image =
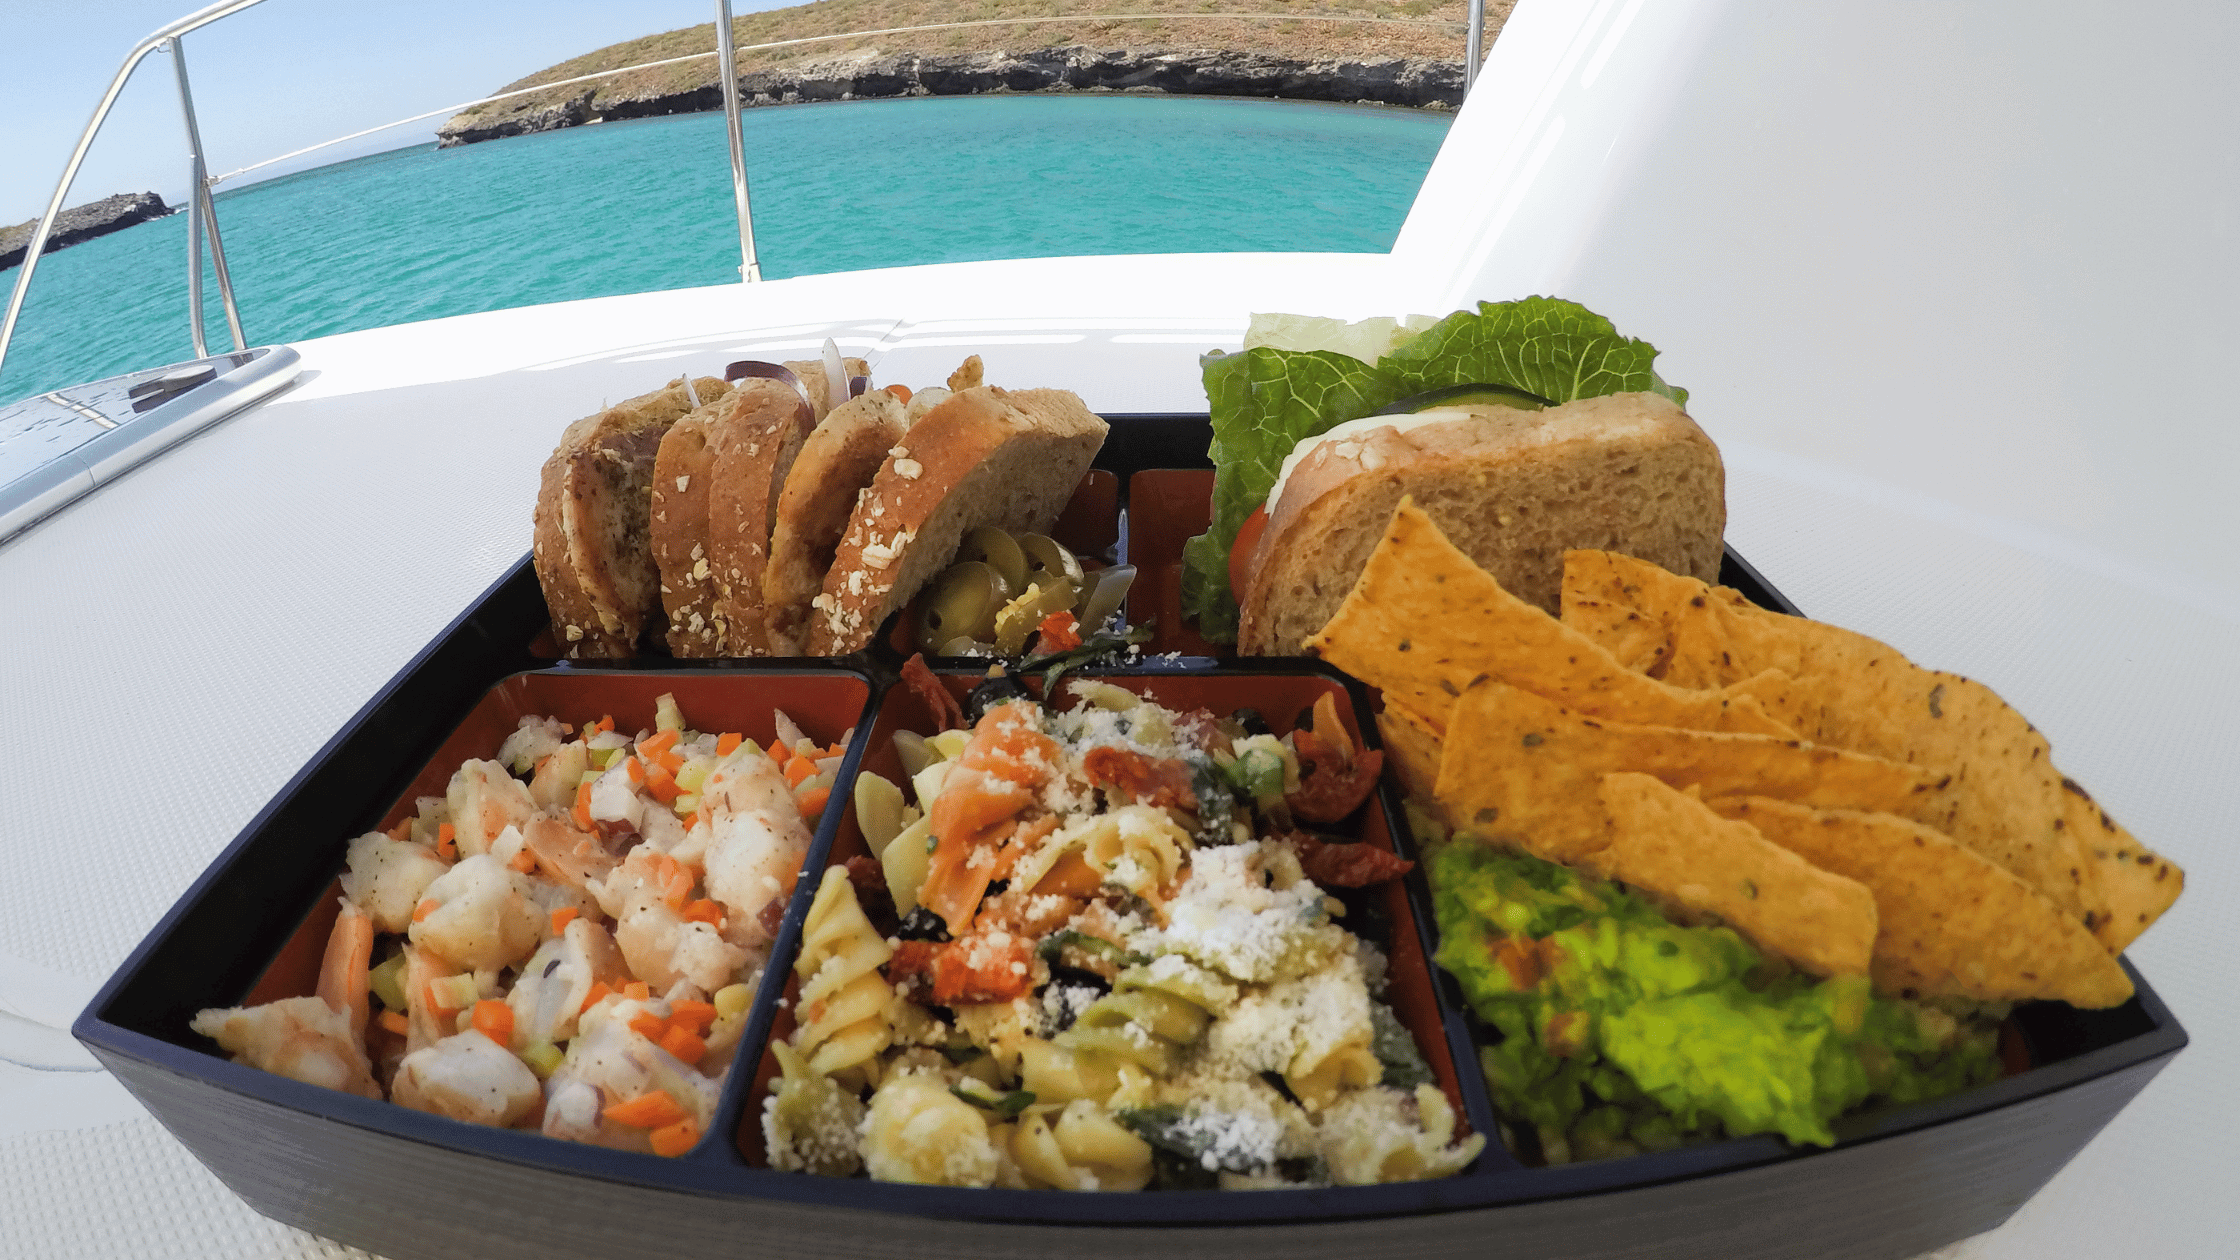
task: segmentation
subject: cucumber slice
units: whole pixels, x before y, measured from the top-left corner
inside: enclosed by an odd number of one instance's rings
[[[1399,400],[1384,409],[1384,415],[1411,414],[1432,408],[1477,405],[1505,406],[1523,410],[1538,410],[1557,405],[1554,401],[1515,386],[1486,383],[1465,383],[1431,390]]]

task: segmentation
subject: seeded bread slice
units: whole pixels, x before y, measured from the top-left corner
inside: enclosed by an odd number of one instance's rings
[[[716,615],[723,625],[723,656],[767,656],[771,650],[763,599],[763,578],[778,499],[797,454],[815,423],[813,410],[791,386],[772,380],[753,378],[743,381],[711,427],[708,514],[708,553],[717,590]]]
[[[663,437],[656,458],[651,488],[650,538],[667,623],[667,640],[673,656],[712,658],[721,654],[723,637],[716,606],[717,590],[708,556],[708,510],[711,461],[709,439],[715,419],[729,395],[727,386],[722,397],[702,396],[704,405],[678,420]]]
[[[594,416],[573,423],[542,468],[534,521],[532,559],[552,620],[554,637],[562,653],[571,658],[621,658],[631,654],[630,645],[604,632],[570,562],[559,510],[569,452],[580,447],[600,417]]]
[[[605,633],[635,648],[649,624],[659,629],[663,615],[649,531],[651,477],[660,441],[670,426],[692,408],[692,393],[681,380],[663,389],[619,404],[605,412],[586,443],[569,454],[559,506],[571,566]],[[703,396],[719,395],[728,387],[718,378],[703,378],[693,383]]]
[[[1384,428],[1317,446],[1292,470],[1248,564],[1237,648],[1244,655],[1290,655],[1329,620],[1361,574],[1401,496],[1410,494],[1455,544],[1521,599],[1557,613],[1564,551],[1573,548],[1609,550],[1651,561],[1673,572],[1716,581],[1725,519],[1723,466],[1716,447],[1686,413],[1661,394],[1635,393],[1586,399],[1536,412],[1489,406],[1472,417],[1426,424],[1406,431]]]
[[[830,395],[825,365],[822,359],[801,361],[786,361],[783,365],[795,374],[813,410],[815,419],[821,422],[836,406]],[[850,378],[870,376],[870,370],[866,361],[860,358],[844,357],[842,361],[844,373]]]
[[[833,656],[862,649],[886,620],[952,561],[966,531],[986,524],[1012,531],[1046,531],[1070,498],[1106,436],[1107,425],[1074,394],[1059,390],[1010,391],[985,385],[959,391],[917,421],[886,460],[855,507],[810,618],[809,652]]]
[[[858,500],[908,428],[904,404],[885,389],[872,390],[832,411],[807,439],[793,465],[778,504],[763,583],[764,602],[772,651],[779,655],[801,655],[808,649],[808,620]]]

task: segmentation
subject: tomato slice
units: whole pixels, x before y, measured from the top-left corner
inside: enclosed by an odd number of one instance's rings
[[[1233,596],[1240,606],[1244,603],[1248,563],[1269,520],[1268,508],[1264,502],[1242,525],[1229,554],[1229,581]]]

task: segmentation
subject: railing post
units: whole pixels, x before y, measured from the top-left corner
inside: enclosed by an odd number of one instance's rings
[[[236,351],[247,347],[223,251],[222,240],[207,177],[207,168],[185,62],[182,36],[172,36],[168,42],[176,74],[185,128],[190,147],[190,183],[188,207],[190,328],[197,357],[207,357],[203,320],[201,271],[201,239],[206,225],[212,260],[229,329]]]
[[[1474,86],[1483,53],[1484,19],[1484,0],[1470,0],[1465,66],[1465,95]]]
[[[720,78],[742,260],[740,272],[744,282],[755,282],[761,279],[752,228],[750,203],[741,129],[741,113],[733,39],[730,0],[717,0],[716,31]]]

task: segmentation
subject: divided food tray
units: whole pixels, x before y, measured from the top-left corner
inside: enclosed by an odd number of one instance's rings
[[[780,1003],[816,874],[862,849],[848,790],[862,768],[892,771],[894,729],[931,729],[923,700],[899,681],[894,646],[831,661],[668,661],[552,666],[532,649],[547,615],[526,559],[426,648],[284,788],[160,922],[78,1020],[73,1032],[224,1182],[265,1215],[391,1257],[793,1254],[1136,1254],[1151,1246],[1204,1256],[1399,1253],[1600,1256],[1909,1256],[1996,1225],[2055,1174],[2186,1042],[2183,1031],[2135,971],[2136,997],[2109,1012],[2032,1003],[2010,1023],[2022,1067],[1997,1082],[1934,1102],[1873,1110],[1838,1123],[1838,1146],[1824,1152],[1758,1136],[1563,1167],[1524,1168],[1495,1141],[1457,1178],[1371,1187],[1098,1195],[907,1186],[779,1173],[761,1166],[760,1106],[772,1065],[764,1047],[790,1020]],[[622,728],[651,726],[654,698],[673,691],[689,723],[769,740],[772,709],[783,709],[820,742],[854,730],[713,1124],[687,1155],[667,1160],[457,1122],[236,1066],[186,1026],[195,1011],[310,992],[349,838],[403,817],[467,756],[489,756],[519,714],[614,715]],[[1206,445],[1203,416],[1115,417],[1091,511],[1064,531],[1140,572],[1134,615],[1156,606],[1184,537],[1201,529],[1209,472],[1169,469]],[[1133,666],[1093,673],[1177,708],[1259,707],[1276,724],[1328,691],[1363,740],[1376,743],[1371,697],[1357,684],[1309,660],[1214,661],[1168,622],[1162,641]],[[1427,962],[1436,938],[1421,868],[1381,893],[1396,1004],[1470,1131],[1494,1132],[1459,989]],[[1384,783],[1349,830],[1415,857],[1394,786]],[[1722,579],[1768,607],[1795,611],[1730,551]],[[962,694],[986,663],[940,669],[944,685]]]

